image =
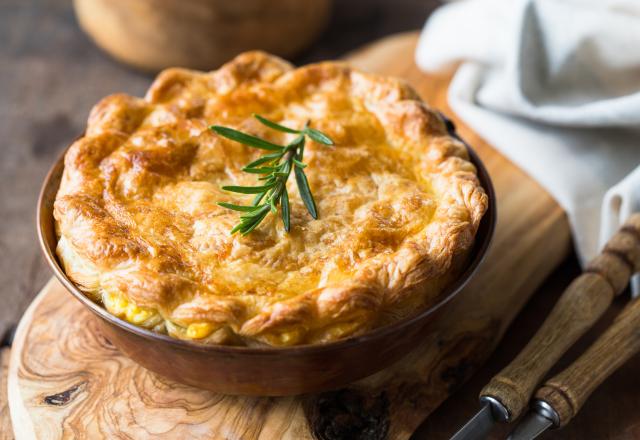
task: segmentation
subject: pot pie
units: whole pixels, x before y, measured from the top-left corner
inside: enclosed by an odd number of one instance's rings
[[[360,72],[341,63],[324,62],[295,69],[285,61],[260,51],[242,54],[216,71],[207,73],[175,68],[161,72],[143,99],[121,94],[106,97],[91,110],[85,135],[70,146],[65,157],[64,172],[53,210],[58,240],[57,253],[69,278],[93,300],[101,303],[112,314],[131,323],[178,338],[216,344],[284,346],[331,342],[409,317],[435,303],[447,285],[461,273],[488,201],[464,145],[449,135],[441,117],[426,106],[409,86],[399,80]],[[224,185],[255,185],[256,176],[242,172],[242,167],[263,153],[215,134],[207,128],[213,124],[228,126],[277,143],[285,143],[291,135],[269,129],[251,117],[256,113],[288,127],[300,128],[307,122],[333,139],[334,147],[308,142],[305,150],[306,174],[318,208],[317,221],[305,209],[294,182],[288,181],[291,216],[290,232],[286,233],[278,215],[269,215],[250,235],[230,234],[239,214],[217,205],[218,201],[249,205],[252,196],[222,191]]]

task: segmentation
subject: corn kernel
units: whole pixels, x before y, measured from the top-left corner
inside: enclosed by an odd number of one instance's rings
[[[282,345],[291,345],[295,344],[301,340],[302,334],[299,330],[294,330],[292,331],[286,331],[281,333],[277,336],[279,340]]]
[[[128,301],[123,298],[118,296],[115,300],[114,302],[115,306],[120,312],[120,313],[124,313],[128,306]]]
[[[133,304],[129,304],[125,311],[125,317],[127,321],[131,321],[135,315],[139,312],[139,308]]]
[[[140,325],[154,316],[154,311],[147,308],[137,306],[133,303],[130,302],[121,295],[116,293],[107,293],[103,295],[103,302],[107,310],[115,316],[126,319],[129,322]]]
[[[204,338],[208,336],[212,333],[215,328],[215,325],[211,323],[193,323],[188,326],[186,334],[188,338],[195,339],[200,339]]]
[[[103,300],[104,304],[108,311],[114,315],[119,317],[123,316],[126,312],[128,302],[120,296],[112,293],[108,293],[103,296]]]
[[[133,310],[127,315],[127,319],[131,322],[135,324],[141,324],[152,316],[152,312],[146,309],[142,309],[135,306],[135,310]]]

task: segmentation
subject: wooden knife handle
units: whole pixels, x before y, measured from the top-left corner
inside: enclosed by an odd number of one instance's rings
[[[557,412],[559,419],[559,426],[564,426],[575,416],[592,392],[608,377],[632,356],[640,351],[640,300],[633,300],[625,308],[610,327],[582,356],[566,369],[545,383],[535,394],[535,398],[546,402]]]
[[[482,389],[480,396],[489,396],[499,401],[509,413],[508,421],[516,419],[528,405],[531,396],[543,377],[573,343],[591,327],[609,306],[615,296],[623,291],[632,275],[640,270],[640,212],[631,216],[624,225],[608,242],[601,253],[588,264],[586,271],[574,280],[563,293],[551,312],[538,331],[518,356]]]

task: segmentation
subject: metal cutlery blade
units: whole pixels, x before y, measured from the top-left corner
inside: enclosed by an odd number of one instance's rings
[[[487,401],[483,406],[478,413],[465,424],[450,440],[474,440],[485,439],[493,427],[496,421],[493,416],[491,404]]]
[[[535,412],[529,412],[518,424],[509,436],[507,440],[533,440],[548,429],[553,426],[553,422],[549,419]]]

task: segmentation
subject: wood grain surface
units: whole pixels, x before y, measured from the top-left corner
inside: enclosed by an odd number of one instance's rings
[[[536,392],[535,397],[549,403],[558,414],[560,426],[564,426],[573,419],[595,389],[617,369],[640,351],[640,301],[634,300],[626,306],[611,326],[578,360],[569,367],[549,380]]]
[[[426,419],[414,435],[413,440],[448,440],[455,431],[479,409],[478,395],[489,380],[515,358],[533,335],[559,298],[563,290],[580,272],[577,260],[572,257],[562,264],[535,294],[513,323],[489,361],[461,389],[448,399]],[[561,429],[546,431],[539,440],[635,440],[640,439],[640,415],[638,411],[640,404],[640,377],[637,373],[640,369],[640,355],[636,355],[594,391],[576,417],[566,426]],[[612,305],[594,327],[569,350],[549,373],[550,378],[569,366],[574,361],[604,332],[628,302],[628,294],[623,294],[615,299]],[[494,429],[488,440],[504,440],[512,428],[513,424],[501,424]]]
[[[495,398],[504,405],[508,412],[510,420],[515,420],[526,410],[531,397],[543,378],[575,341],[586,333],[604,313],[611,304],[615,296],[620,294],[628,284],[631,276],[640,270],[640,214],[635,214],[629,218],[623,226],[608,242],[601,253],[587,265],[586,272],[577,277],[567,288],[537,333],[515,359],[483,388],[481,395]],[[578,389],[573,391],[578,395],[583,396]]]
[[[539,186],[458,121],[460,134],[475,147],[492,174],[498,197],[498,226],[493,246],[480,273],[433,326],[422,345],[392,367],[343,389],[317,395],[294,398],[246,398],[221,396],[171,383],[147,372],[114,350],[99,333],[92,331],[94,324],[88,313],[53,281],[23,317],[13,348],[9,380],[11,412],[18,438],[28,438],[33,432],[44,438],[90,438],[129,435],[135,438],[197,438],[205,434],[217,438],[292,438],[347,439],[408,438],[424,418],[471,375],[493,350],[511,321],[538,285],[569,252],[569,233],[564,213]],[[364,69],[406,78],[429,103],[447,112],[446,97],[447,76],[428,76],[418,71],[412,61],[417,35],[412,33],[386,39],[352,55],[348,60]]]
[[[8,401],[6,398],[7,394],[7,383],[10,353],[10,348],[4,347],[0,349],[0,440],[14,440],[13,431],[10,416]]]
[[[258,49],[289,58],[297,54],[317,38],[327,23],[331,4],[331,0],[244,0],[240,2],[230,2],[226,0],[192,0],[186,3],[173,0],[136,0],[135,4],[128,0],[74,0],[76,14],[81,26],[97,44],[117,59],[144,70],[156,72],[164,68],[178,66],[200,69],[207,69],[222,64],[240,52]]]

